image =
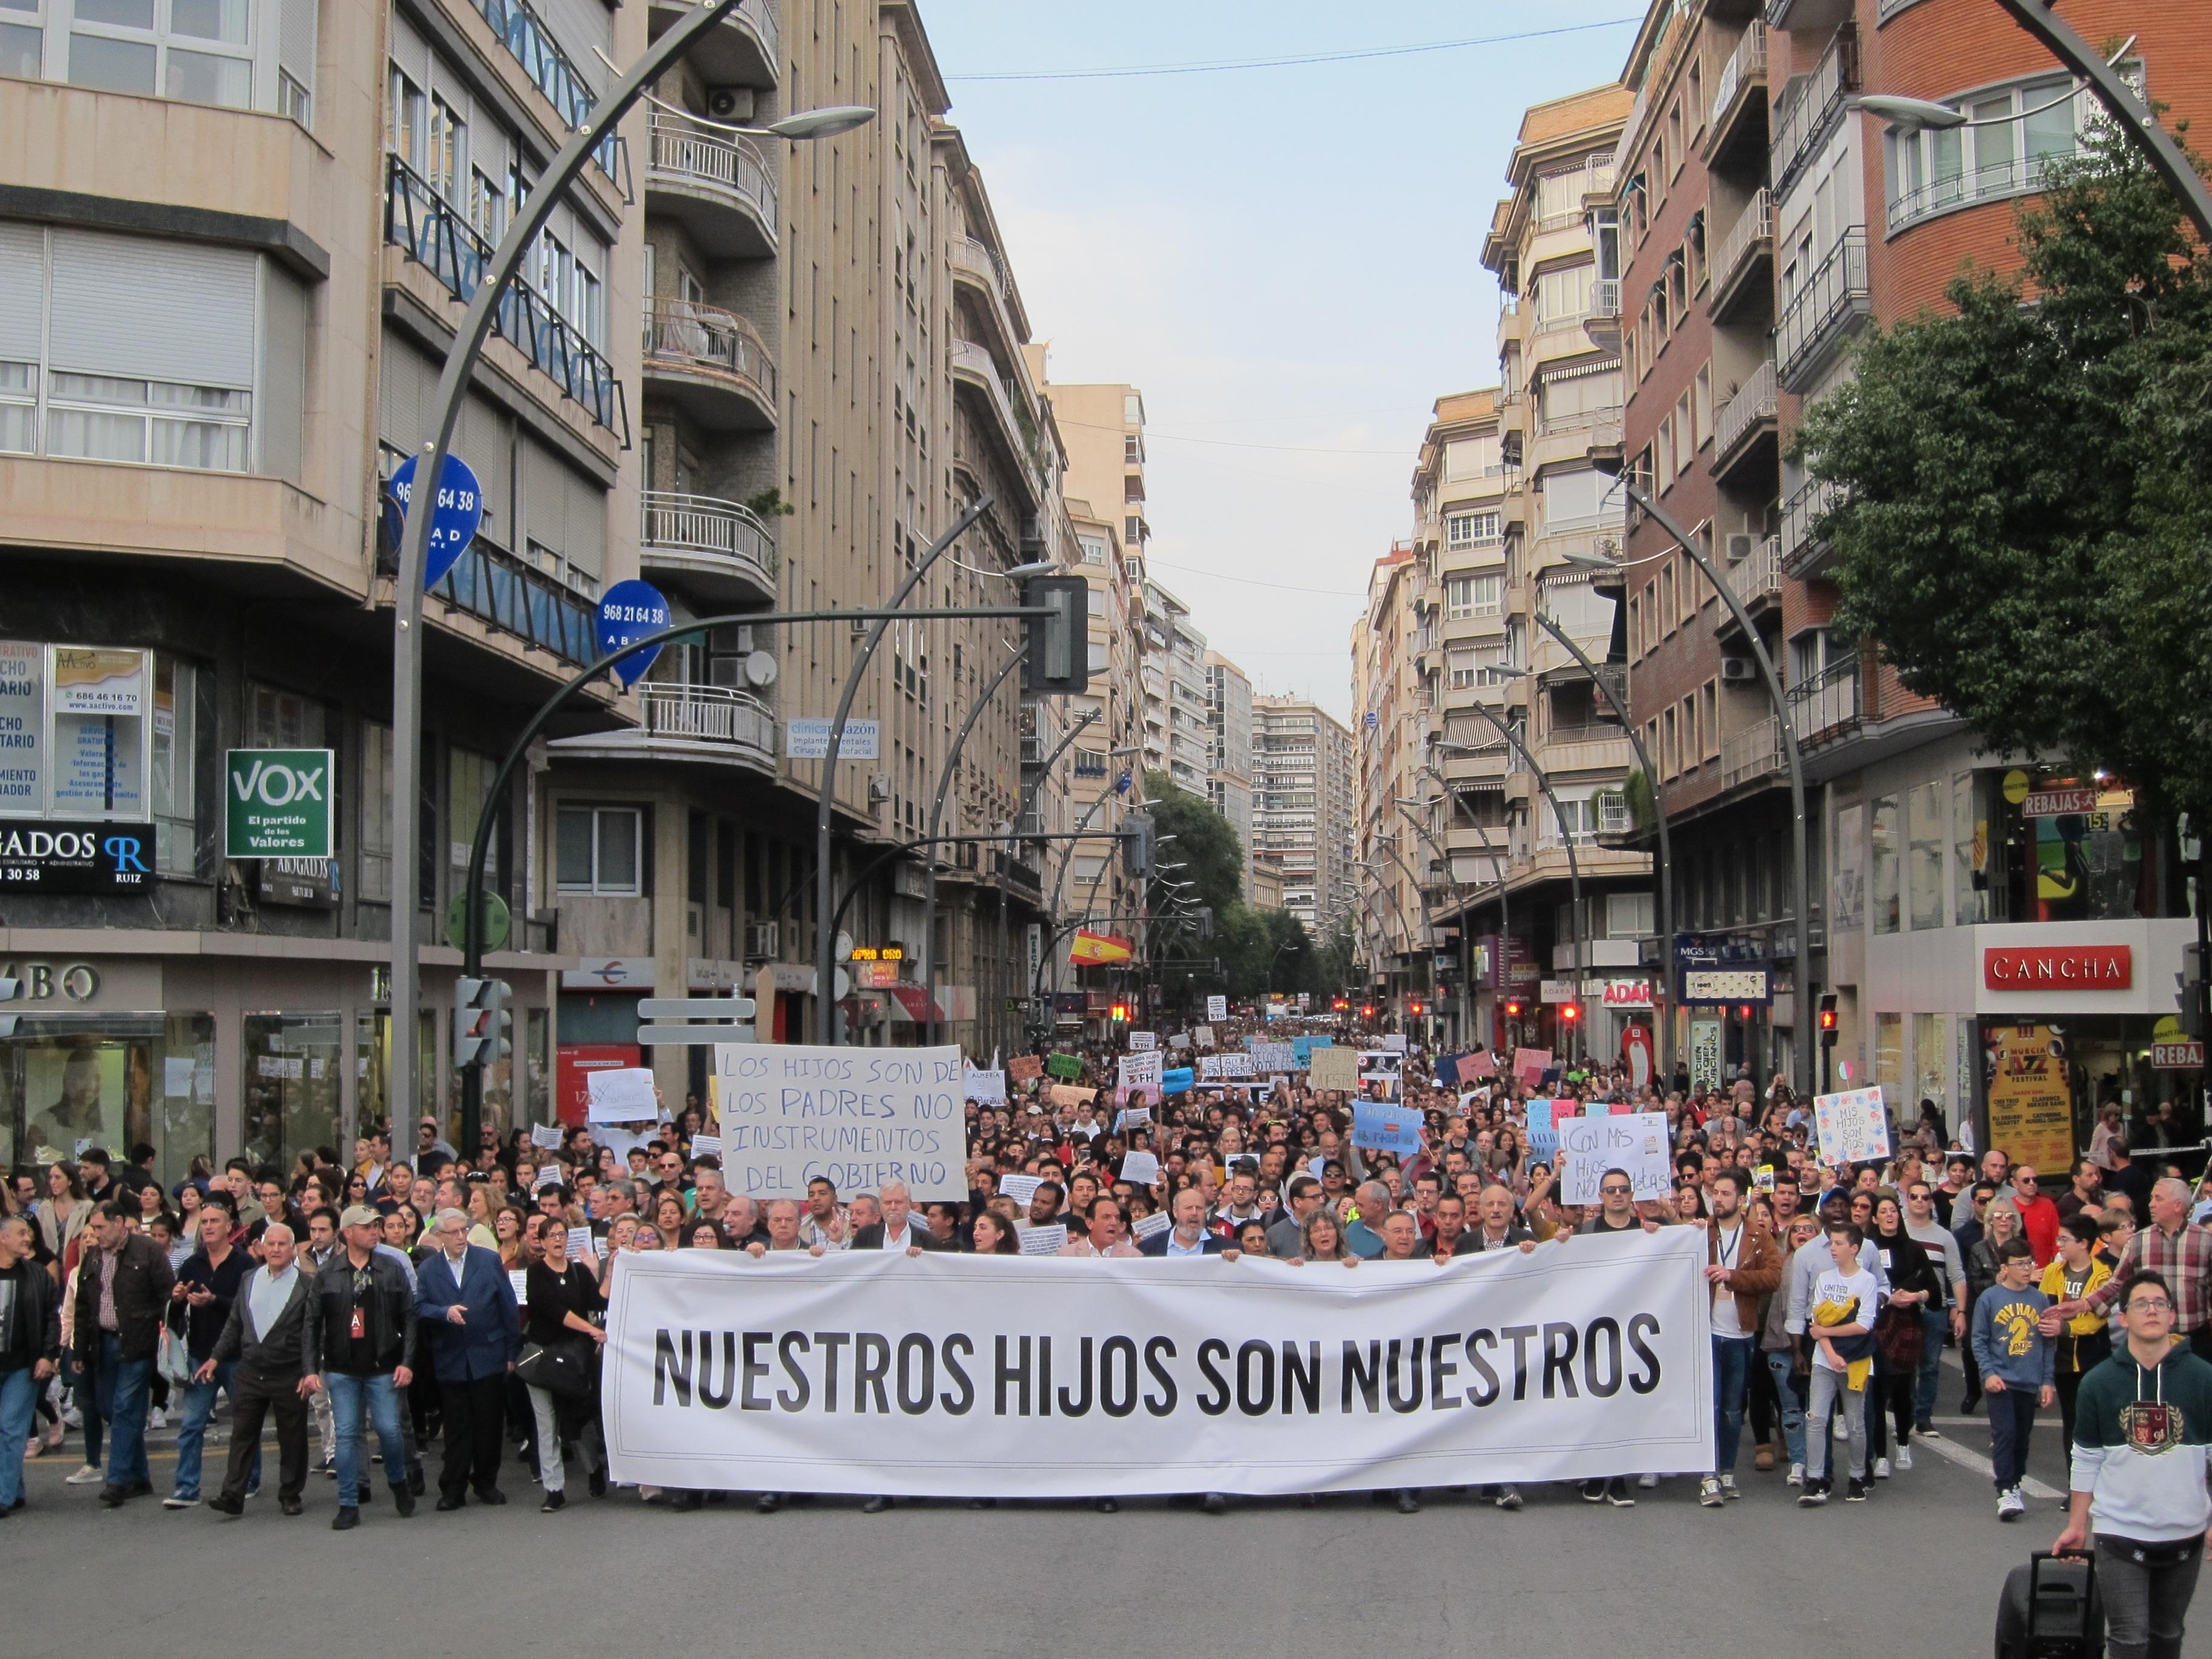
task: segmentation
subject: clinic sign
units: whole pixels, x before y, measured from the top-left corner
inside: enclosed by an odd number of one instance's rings
[[[327,859],[333,855],[331,805],[334,754],[331,750],[228,750],[225,763],[226,858],[235,860],[276,858]]]

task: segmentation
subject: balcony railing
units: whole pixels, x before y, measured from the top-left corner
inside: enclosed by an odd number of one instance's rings
[[[1719,411],[1715,421],[1715,454],[1717,464],[1729,459],[1759,423],[1778,418],[1778,392],[1775,366],[1770,362],[1764,362]]]
[[[644,495],[642,539],[646,546],[716,555],[755,564],[770,584],[779,570],[775,538],[760,519],[743,504],[685,494],[647,490]]]
[[[735,196],[754,210],[773,239],[778,228],[778,198],[773,167],[751,141],[744,137],[655,108],[650,114],[650,172],[653,176],[708,186]]]
[[[768,704],[752,694],[720,686],[696,684],[647,682],[638,687],[645,731],[652,736],[727,744],[751,749],[770,757],[775,754],[775,718]]]
[[[1778,722],[1771,714],[1747,729],[1723,740],[1720,757],[1720,787],[1724,789],[1781,769],[1784,763]]]
[[[1601,836],[1626,835],[1635,829],[1633,815],[1625,798],[1619,795],[1602,795],[1597,798],[1598,817],[1597,834]]]
[[[1009,298],[1009,286],[1002,266],[997,257],[987,245],[973,238],[958,238],[951,242],[950,251],[951,262],[957,267],[976,275],[997,293],[1003,301]]]
[[[1717,81],[1711,112],[1711,124],[1717,129],[1739,94],[1745,87],[1765,82],[1767,70],[1767,31],[1763,21],[1754,19],[1748,26]]]
[[[1826,741],[1856,725],[1862,714],[1859,664],[1855,657],[1832,663],[1819,673],[1790,688],[1786,694],[1796,737],[1802,746]]]
[[[594,638],[596,608],[578,594],[511,555],[479,538],[430,592],[502,633],[542,648],[572,665],[589,663],[599,654]]]
[[[775,368],[752,324],[734,313],[702,302],[656,295],[647,301],[644,316],[644,349],[647,359],[714,369],[751,382],[763,392],[771,410],[775,403]]]
[[[472,0],[474,6],[554,107],[570,132],[584,125],[599,96],[556,41],[550,28],[526,0]],[[611,179],[617,178],[619,138],[611,132],[593,154]]]
[[[741,21],[751,29],[759,41],[762,52],[768,64],[772,67],[781,63],[780,27],[772,0],[740,0],[740,3],[724,18],[725,22]]]
[[[1592,317],[1617,318],[1620,315],[1620,301],[1621,284],[1619,278],[1594,280],[1588,314]]]
[[[1729,591],[1747,609],[1779,596],[1781,587],[1780,537],[1770,536],[1757,539],[1750,554],[1727,568],[1724,573]]]
[[[1807,482],[1784,504],[1781,532],[1781,558],[1785,568],[1792,569],[1818,554],[1826,546],[1814,528],[1832,503],[1837,495],[1835,486],[1815,480]]]
[[[629,441],[626,404],[612,364],[539,294],[519,277],[513,279],[494,312],[494,330],[524,353],[532,365],[558,383],[565,395],[584,407],[593,421]],[[388,156],[385,239],[424,268],[454,297],[465,302],[474,297],[496,252],[457,209],[437,195],[429,184],[396,155]]]
[[[1795,378],[1823,360],[1830,345],[1869,310],[1869,298],[1865,231],[1862,226],[1846,231],[1817,268],[1802,282],[1784,305],[1776,327],[1775,370],[1781,382],[1796,391]]]
[[[1887,225],[1893,234],[1918,222],[1978,203],[2033,193],[2045,188],[2045,173],[2051,161],[2069,159],[2076,153],[2070,146],[2063,151],[2017,157],[1967,172],[1931,179],[1916,189],[1899,195],[1887,203]]]
[[[1757,253],[1771,253],[1774,230],[1771,198],[1765,187],[1756,191],[1742,213],[1722,240],[1711,262],[1711,293],[1725,295],[1748,261]]]
[[[1810,74],[1791,80],[1778,103],[1771,161],[1771,186],[1777,198],[1784,198],[1834,121],[1841,118],[1848,99],[1859,87],[1856,33],[1847,27],[1838,33]]]

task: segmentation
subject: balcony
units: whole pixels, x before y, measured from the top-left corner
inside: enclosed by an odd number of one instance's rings
[[[1765,19],[1770,28],[1814,32],[1834,27],[1852,15],[1854,0],[1765,0]]]
[[[1723,574],[1729,589],[1747,612],[1755,614],[1763,606],[1780,600],[1782,583],[1779,536],[1743,538],[1752,543],[1749,553],[1725,568]],[[1724,634],[1733,628],[1733,616],[1723,607],[1719,628]]]
[[[599,98],[585,76],[562,52],[551,30],[526,0],[473,0],[474,8],[552,106],[568,132],[582,128]],[[623,163],[620,138],[610,132],[595,152],[595,159],[613,182]]]
[[[1026,403],[1017,404],[1018,395],[1000,379],[995,361],[983,345],[956,338],[951,342],[950,357],[956,392],[964,391],[977,398],[988,411],[988,419],[983,423],[999,437],[1009,473],[1029,491],[1028,510],[1042,506],[1044,498],[1036,465],[1036,434],[1033,418],[1025,423],[1018,410],[1026,413]]]
[[[1865,229],[1856,226],[1844,234],[1820,264],[1784,303],[1775,331],[1775,370],[1784,389],[1801,392],[1827,362],[1835,346],[1856,328],[1870,309]]]
[[[1783,770],[1784,760],[1778,721],[1771,714],[1748,728],[1723,741],[1719,763],[1720,787],[1724,791]]]
[[[775,769],[775,721],[769,705],[753,694],[714,685],[647,680],[636,687],[641,723],[636,727],[560,739],[552,745],[566,757],[609,760],[653,760],[742,766],[772,776]]]
[[[429,593],[501,634],[546,652],[563,664],[577,667],[593,660],[599,653],[594,641],[595,608],[578,594],[513,555],[478,538]],[[396,561],[386,574],[397,575]]]
[[[644,497],[640,566],[646,574],[673,577],[686,592],[711,605],[773,604],[777,597],[778,556],[773,535],[756,514],[741,504],[686,494],[647,491]]]
[[[1771,307],[1774,225],[1771,194],[1763,187],[1756,191],[1741,215],[1721,240],[1711,264],[1710,317],[1716,323],[1724,323],[1738,313],[1751,314],[1755,307],[1761,315]]]
[[[1809,750],[1845,736],[1858,727],[1863,714],[1859,665],[1856,657],[1832,663],[1820,672],[1790,688],[1786,694],[1795,734],[1802,750]]]
[[[1716,414],[1712,472],[1716,481],[1725,482],[1739,470],[1761,459],[1771,466],[1778,408],[1776,370],[1771,362],[1765,362]]]
[[[720,25],[694,44],[687,56],[706,86],[772,87],[778,83],[781,57],[780,29],[772,0],[741,0],[739,4],[724,15]],[[690,0],[651,0],[651,31],[656,36],[692,10]]]
[[[1764,156],[1767,147],[1768,84],[1767,30],[1763,21],[1751,21],[1716,83],[1704,151],[1709,167],[1726,170]]]
[[[1860,88],[1856,32],[1847,29],[1839,32],[1812,72],[1792,79],[1777,103],[1770,167],[1774,197],[1784,201],[1833,125],[1842,118],[1849,97]],[[1770,7],[1770,21],[1781,26]]]
[[[949,260],[956,283],[967,283],[981,297],[983,309],[1004,336],[1004,349],[1010,358],[1028,338],[1027,321],[1018,295],[1000,259],[987,245],[972,238],[957,238],[950,244]]]
[[[708,428],[724,432],[773,430],[777,416],[775,368],[751,323],[731,312],[697,301],[657,295],[648,300],[644,311],[644,370],[648,386],[671,398]]]
[[[1628,764],[1631,753],[1625,728],[1613,723],[1599,721],[1581,725],[1554,727],[1538,740],[1536,746],[1540,762],[1547,774],[1553,775],[1594,770],[1617,770]]]
[[[716,126],[655,109],[651,110],[647,182],[654,209],[682,222],[702,252],[714,258],[763,258],[775,252],[778,235],[778,198],[774,169],[752,140]]]
[[[1830,545],[1814,529],[1838,495],[1833,485],[1808,480],[1784,504],[1781,535],[1781,558],[1784,573],[1797,580],[1808,580],[1824,572]]]
[[[2072,146],[2050,153],[2015,157],[1974,170],[1933,179],[1889,200],[1887,209],[1887,229],[1892,236],[1923,221],[1985,202],[2008,199],[2043,191],[2046,168],[2051,161],[2071,160],[2077,152]]]
[[[1609,429],[1613,444],[1619,444],[1623,411],[1618,404],[1606,408],[1547,419],[1542,430],[1528,444],[1526,465],[1531,473],[1540,474],[1550,468],[1566,466],[1580,467],[1586,464],[1592,447],[1601,447],[1596,434],[1601,426]]]
[[[556,383],[563,396],[580,405],[596,424],[617,434],[627,447],[629,433],[623,389],[611,362],[540,294],[519,277],[512,281],[494,312],[494,328],[538,369]],[[454,299],[465,303],[474,296],[496,252],[468,222],[463,214],[437,195],[427,181],[395,155],[387,157],[385,240],[426,270]]]

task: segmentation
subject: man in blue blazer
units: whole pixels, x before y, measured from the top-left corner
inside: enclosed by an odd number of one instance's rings
[[[437,1212],[434,1236],[437,1249],[426,1256],[417,1271],[417,1305],[441,1395],[446,1446],[436,1509],[447,1512],[462,1508],[472,1486],[480,1502],[493,1505],[507,1502],[496,1482],[502,1449],[507,1376],[520,1352],[520,1311],[511,1282],[496,1252],[468,1243],[469,1218],[462,1210],[449,1208]]]
[[[1205,1229],[1206,1206],[1203,1193],[1196,1187],[1188,1187],[1176,1193],[1170,1206],[1174,1225],[1143,1241],[1139,1248],[1142,1255],[1153,1257],[1190,1255],[1222,1255],[1234,1261],[1241,1253]]]

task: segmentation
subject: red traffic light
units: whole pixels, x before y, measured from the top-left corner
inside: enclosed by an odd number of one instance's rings
[[[1819,1028],[1824,1031],[1834,1031],[1838,1026],[1838,1018],[1836,1011],[1832,1008],[1824,1008],[1820,1011],[1819,1020]]]
[[[1571,1002],[1561,1006],[1561,1017],[1565,1021],[1572,1022],[1579,1018],[1580,1011],[1577,1006]]]
[[[1522,1005],[1516,1001],[1509,1001],[1506,1006],[1506,1013],[1510,1018],[1518,1018],[1522,1012]]]
[[[1374,1017],[1376,1009],[1371,1005],[1364,1005],[1360,1011],[1363,1018],[1370,1018]]]
[[[1423,1015],[1425,1011],[1425,1003],[1418,998],[1411,1001],[1409,1006],[1411,1013],[1417,1017]]]
[[[1128,1006],[1124,1004],[1115,1004],[1110,1010],[1110,1020],[1115,1023],[1127,1023],[1130,1018],[1130,1011]]]

